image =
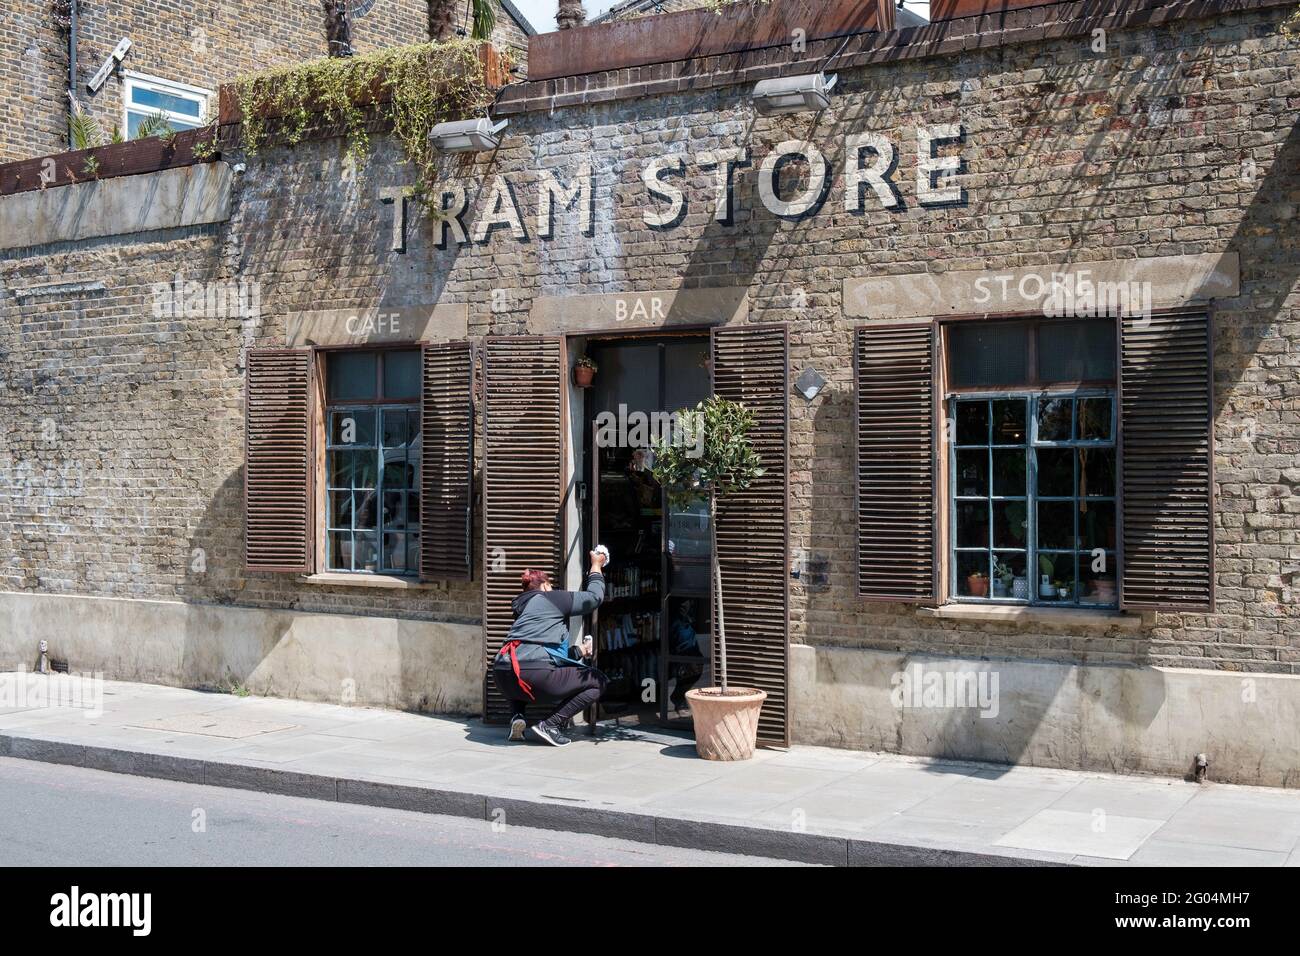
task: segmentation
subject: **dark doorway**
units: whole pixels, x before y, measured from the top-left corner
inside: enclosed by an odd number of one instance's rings
[[[662,436],[673,412],[693,406],[710,396],[710,341],[707,335],[682,334],[652,337],[587,339],[586,353],[599,367],[586,398],[582,470],[588,488],[582,516],[584,550],[603,542],[611,551],[605,604],[585,623],[596,648],[595,664],[610,680],[595,719],[691,729],[685,694],[691,687],[708,685],[711,638],[710,565],[711,539],[706,502],[672,502],[651,474],[653,440]]]

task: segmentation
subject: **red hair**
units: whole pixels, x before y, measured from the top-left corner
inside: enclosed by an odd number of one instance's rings
[[[527,569],[521,575],[522,591],[536,590],[540,589],[544,584],[550,583],[550,576],[547,572],[536,569]]]

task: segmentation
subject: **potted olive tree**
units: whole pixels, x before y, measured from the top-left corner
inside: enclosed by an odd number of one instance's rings
[[[713,760],[742,760],[751,758],[756,744],[758,717],[767,693],[757,688],[731,686],[728,682],[722,572],[717,551],[717,519],[719,499],[748,487],[765,472],[748,433],[754,424],[753,414],[742,405],[716,396],[698,404],[694,410],[682,409],[674,414],[675,426],[668,438],[656,444],[653,474],[675,502],[708,499],[712,539],[711,572],[715,598],[718,658],[715,671],[719,686],[688,690],[699,756]]]

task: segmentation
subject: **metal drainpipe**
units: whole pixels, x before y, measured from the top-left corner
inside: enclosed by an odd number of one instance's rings
[[[69,112],[68,133],[68,145],[70,149],[75,147],[72,129],[72,117],[76,107],[75,93],[77,82],[78,11],[77,0],[71,0],[70,9],[69,59],[68,108]]]

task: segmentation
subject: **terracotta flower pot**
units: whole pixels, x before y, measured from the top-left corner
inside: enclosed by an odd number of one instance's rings
[[[767,695],[765,691],[752,688],[735,687],[730,689],[727,696],[721,696],[719,688],[691,689],[686,694],[692,713],[698,754],[704,759],[728,761],[751,759],[755,750],[759,713]]]
[[[594,379],[595,370],[587,366],[578,365],[574,367],[574,379],[575,383],[578,387],[585,388],[590,387]]]
[[[985,597],[988,592],[989,579],[985,577],[979,577],[975,575],[970,575],[967,579],[968,587],[971,595],[978,597]]]

